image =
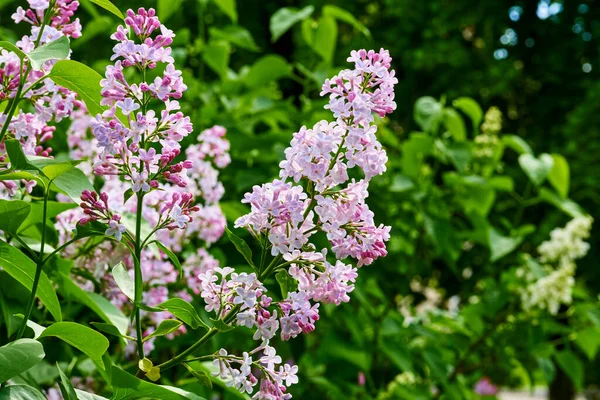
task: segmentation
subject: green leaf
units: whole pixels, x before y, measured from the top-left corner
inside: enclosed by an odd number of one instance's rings
[[[11,164],[11,169],[20,170],[39,171],[39,168],[29,162],[22,149],[20,141],[13,139],[5,141],[6,150]]]
[[[581,360],[571,351],[566,350],[557,353],[556,352],[554,356],[559,366],[571,380],[576,388],[579,390],[583,389],[584,366]]]
[[[66,36],[62,36],[57,39],[36,48],[26,55],[31,62],[32,70],[40,70],[45,62],[51,60],[65,60],[69,55],[69,40]]]
[[[298,282],[289,274],[287,270],[280,270],[275,276],[276,279],[280,286],[281,292],[283,298],[287,298],[288,293],[297,289]]]
[[[27,202],[19,200],[0,200],[0,230],[4,231],[5,233],[16,234],[23,223],[27,218],[31,210],[31,205]]]
[[[284,58],[278,55],[266,55],[254,63],[245,77],[245,81],[248,86],[252,88],[264,87],[269,83],[278,79],[290,76],[293,68],[287,62]]]
[[[518,159],[519,165],[535,186],[540,186],[544,181],[553,167],[554,161],[551,155],[543,153],[537,158],[530,154],[521,154]]]
[[[330,64],[332,63],[338,37],[337,26],[335,19],[323,15],[319,20],[317,26],[314,36],[314,42],[312,45],[313,49],[322,57],[324,61]]]
[[[586,214],[582,208],[576,203],[569,199],[563,198],[549,189],[542,187],[539,192],[539,197],[544,201],[548,203],[553,205],[568,215],[572,217],[582,216]]]
[[[23,171],[14,171],[16,172],[12,172],[0,174],[0,181],[15,180],[19,180],[23,179],[28,180],[37,180],[38,178],[37,176],[29,172]]]
[[[135,284],[133,279],[129,274],[123,262],[119,262],[118,264],[113,267],[112,272],[115,282],[119,288],[130,300],[134,301],[135,297]]]
[[[175,254],[169,249],[160,242],[159,241],[155,241],[152,243],[155,243],[160,250],[166,255],[177,269],[179,272],[179,279],[183,278],[183,268],[179,260]]]
[[[68,377],[64,373],[60,367],[57,362],[56,366],[59,372],[60,382],[58,382],[60,390],[64,400],[78,400],[77,394],[76,394],[72,385]]]
[[[596,327],[590,327],[577,332],[575,341],[576,345],[580,348],[590,361],[593,361],[600,347],[600,328]]]
[[[243,48],[250,51],[257,52],[260,50],[249,31],[242,27],[231,25],[220,29],[212,27],[209,30],[212,39],[217,40],[224,40],[233,44],[238,47]]]
[[[445,108],[443,111],[443,121],[446,128],[451,134],[455,141],[464,141],[466,138],[466,128],[463,119],[458,112],[451,108]]]
[[[0,347],[0,382],[5,382],[14,377],[28,370],[40,362],[45,356],[44,350],[42,344],[36,340],[32,339],[20,339]]]
[[[100,396],[96,394],[86,392],[82,390],[76,388],[74,389],[78,399],[81,400],[109,400],[104,397]]]
[[[25,53],[13,44],[9,42],[5,41],[0,41],[0,48],[2,48],[14,53],[22,60],[26,57],[27,57],[27,54]]]
[[[371,36],[369,29],[364,25],[357,20],[350,12],[346,10],[333,5],[325,5],[322,9],[322,14],[326,16],[334,18],[339,21],[345,22],[353,26],[365,36],[369,39]]]
[[[159,16],[160,20],[163,24],[178,10],[180,9],[182,4],[184,0],[158,0],[157,5],[157,15]]]
[[[276,41],[295,24],[307,18],[314,12],[314,6],[307,6],[300,10],[295,8],[287,7],[281,8],[272,15],[270,19],[270,30],[272,39],[272,43]]]
[[[110,12],[119,18],[119,19],[124,20],[124,16],[120,10],[112,3],[108,0],[88,0],[91,2]]]
[[[32,387],[27,385],[20,385],[12,385],[4,387],[0,391],[0,400],[46,400],[46,397],[38,390]]]
[[[65,194],[78,204],[81,202],[80,196],[84,190],[94,191],[94,187],[86,175],[78,168],[71,168],[70,170],[64,171],[52,181],[51,189],[61,192]],[[57,174],[57,171],[52,172]]]
[[[399,193],[411,190],[416,186],[412,179],[407,176],[400,174],[396,174],[393,178],[392,182],[388,190],[393,193]]]
[[[449,219],[424,215],[424,224],[426,233],[431,239],[436,249],[437,253],[441,256],[447,257],[449,260],[456,261],[460,255],[460,245],[455,235]]]
[[[563,156],[559,154],[552,154],[553,162],[553,166],[548,175],[548,180],[561,196],[566,198],[568,195],[570,183],[570,175],[569,164]]]
[[[0,266],[10,275],[18,281],[31,292],[36,271],[36,264],[28,257],[19,250],[3,241],[0,241]],[[62,320],[60,305],[53,285],[45,273],[42,270],[36,295],[52,315],[57,322]]]
[[[202,58],[213,71],[223,79],[227,76],[231,48],[228,42],[224,41],[211,41],[208,45],[203,48]]]
[[[415,104],[413,117],[418,126],[423,130],[430,133],[436,129],[442,117],[443,109],[441,104],[433,97],[426,96],[418,99]]]
[[[64,292],[64,295],[86,306],[103,320],[113,326],[118,331],[120,335],[126,335],[129,324],[127,317],[123,314],[121,310],[104,297],[96,293],[83,290],[66,275],[61,273],[61,287]]]
[[[214,327],[215,328],[220,332],[227,332],[232,330],[236,328],[235,327],[231,325],[226,324],[223,320],[210,318],[212,319],[210,319]]]
[[[554,364],[551,359],[544,357],[536,357],[536,360],[539,367],[541,369],[547,384],[551,384],[554,379],[556,371]]]
[[[166,400],[178,400],[182,399],[193,400],[206,400],[198,396],[193,393],[174,387],[155,384],[141,380],[117,367],[112,366],[112,373],[111,385],[113,389],[113,395],[110,400],[129,400],[147,398]]]
[[[46,328],[42,326],[31,320],[27,320],[26,323],[27,327],[28,327],[33,331],[34,335],[33,339],[38,339],[39,337],[43,332]],[[22,314],[15,314],[14,316],[19,318],[22,320],[24,319],[24,315]]]
[[[97,221],[91,221],[84,225],[76,224],[76,228],[74,229],[75,237],[76,239],[80,239],[88,237],[99,236],[104,236],[106,231],[109,227],[105,224],[101,223]]]
[[[202,385],[212,389],[213,385],[211,380],[208,374],[204,371],[197,371],[192,368],[186,363],[184,363],[184,365],[188,370]]]
[[[136,339],[132,337],[121,333],[118,328],[113,325],[109,323],[91,322],[89,323],[98,330],[105,333],[115,336],[130,340],[134,340]]]
[[[453,107],[457,108],[463,112],[471,119],[474,129],[477,130],[482,120],[483,116],[483,112],[480,106],[474,99],[467,97],[460,97],[453,101]]]
[[[49,326],[39,337],[42,338],[52,336],[60,339],[81,351],[88,356],[95,362],[104,368],[104,364],[102,360],[102,356],[109,347],[109,342],[103,335],[92,329],[83,325],[72,322],[58,322]]]
[[[237,23],[238,17],[236,7],[236,0],[213,0],[215,3],[221,10],[224,13],[233,21],[231,22]]]
[[[207,327],[207,325],[202,321],[194,307],[191,304],[184,300],[179,298],[172,298],[160,304],[158,308],[165,310],[169,312],[195,330],[201,326]]]
[[[422,133],[412,133],[408,139],[402,145],[402,152],[401,165],[403,174],[417,181],[421,171],[421,167],[426,156],[433,154],[434,144],[433,140],[429,135]]]
[[[164,319],[159,325],[154,332],[147,336],[143,338],[144,342],[152,338],[156,337],[165,336],[169,334],[178,330],[182,323],[181,321],[169,319]]]
[[[517,248],[523,241],[523,237],[509,237],[501,235],[496,229],[490,226],[488,233],[488,242],[491,254],[490,255],[490,261],[494,262],[509,254]]]
[[[533,151],[527,142],[520,137],[515,135],[503,135],[502,140],[503,144],[508,147],[511,148],[519,154],[528,154],[533,155]]]
[[[413,372],[414,368],[410,353],[406,346],[396,342],[390,343],[390,339],[385,339],[380,342],[380,347],[384,355],[385,355],[399,368],[403,371]]]
[[[246,242],[241,238],[236,235],[226,227],[226,233],[229,239],[234,245],[238,251],[245,259],[253,269],[256,269],[253,262],[252,257],[252,252],[250,248]]]
[[[71,60],[61,60],[54,65],[48,77],[53,80],[56,84],[76,92],[85,103],[90,115],[93,116],[104,111],[104,107],[99,104],[102,98],[100,94],[100,81],[103,77],[92,69],[84,64]]]

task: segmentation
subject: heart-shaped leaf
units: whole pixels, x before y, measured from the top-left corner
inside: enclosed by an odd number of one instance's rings
[[[4,346],[0,347],[0,382],[5,382],[14,377],[26,371],[41,361],[45,356],[44,350],[42,344],[36,340],[32,339],[19,339]]]
[[[528,153],[519,155],[519,164],[532,183],[536,186],[540,186],[546,179],[554,164],[553,158],[548,154],[542,154],[537,158]]]

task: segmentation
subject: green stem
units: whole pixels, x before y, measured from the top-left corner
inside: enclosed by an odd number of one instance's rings
[[[135,257],[137,260],[134,264],[135,271],[134,272],[134,283],[135,287],[134,302],[136,329],[136,338],[138,354],[140,360],[144,358],[144,353],[142,337],[141,314],[138,304],[140,304],[142,300],[143,288],[143,283],[141,265],[141,252],[142,248],[141,233],[141,228],[144,193],[140,191],[137,196],[136,228],[135,241]]]
[[[191,354],[197,349],[203,345],[215,335],[220,331],[216,327],[211,327],[198,341],[193,344],[188,348],[181,353],[175,356],[171,359],[157,366],[162,371],[166,370],[179,364],[185,361],[187,356]],[[227,323],[231,322],[238,312],[241,307],[240,305],[236,305],[223,319],[223,322]]]
[[[24,315],[23,321],[16,338],[17,340],[23,337],[27,323],[31,315],[35,300],[36,294],[44,263],[43,253],[44,253],[46,231],[47,215],[47,209],[49,190],[45,187],[44,195],[43,210],[42,229],[40,249],[40,254],[37,260],[36,266],[36,270],[29,300]]]
[[[13,100],[7,113],[7,117],[4,123],[0,132],[0,143],[2,142],[5,136],[8,129],[9,124],[11,123],[18,104],[20,100],[21,94],[24,85],[25,79],[23,78],[24,74],[23,60],[20,64],[20,71],[21,77],[18,88],[17,87],[17,92]]]

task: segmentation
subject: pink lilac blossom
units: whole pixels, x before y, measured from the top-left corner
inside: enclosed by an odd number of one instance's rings
[[[253,188],[251,192],[246,193],[242,202],[250,205],[250,212],[235,221],[235,227],[247,229],[274,258],[267,270],[283,271],[296,282],[297,288],[292,290],[280,301],[272,301],[258,277],[264,275],[263,265],[258,267],[259,274],[237,274],[232,268],[216,266],[198,275],[207,312],[215,312],[220,320],[236,311],[234,322],[238,325],[255,330],[253,338],[264,342],[258,348],[239,357],[229,355],[225,349],[214,355],[219,374],[239,391],[251,393],[259,380],[251,374],[252,355],[260,351],[264,354],[259,362],[262,379],[253,399],[290,399],[285,387],[297,382],[297,367],[287,365],[274,369],[282,360],[268,344],[279,333],[281,340],[288,340],[301,334],[312,332],[319,317],[319,303],[339,304],[349,301],[359,267],[370,264],[387,253],[385,243],[390,239],[390,227],[375,224],[374,215],[366,203],[370,179],[385,172],[387,159],[386,152],[377,140],[373,114],[383,117],[395,109],[393,87],[397,83],[388,52],[383,49],[379,52],[361,50],[353,52],[347,60],[354,63],[354,70],[346,70],[324,83],[321,95],[330,94],[330,103],[325,107],[334,113],[335,122],[320,121],[311,128],[302,127],[294,136],[281,164],[280,179]],[[319,231],[325,233],[336,261],[330,262],[327,257],[328,250],[315,251],[315,246],[310,242],[312,235]],[[355,168],[363,173],[364,179],[350,181],[349,170]],[[341,262],[348,257],[356,259],[357,267]]]
[[[22,74],[24,77],[24,83],[21,94],[30,103],[31,113],[24,107],[17,112],[8,123],[7,136],[19,140],[26,155],[48,157],[52,154],[52,149],[44,145],[51,138],[56,127],[49,124],[53,121],[57,123],[66,118],[71,118],[76,111],[85,112],[85,105],[77,98],[75,93],[55,84],[49,79],[41,79],[49,73],[55,61],[48,61],[37,71],[24,65],[21,71],[20,59],[15,53],[2,49],[0,53],[0,104],[13,99],[17,94]],[[57,0],[49,10],[49,0],[29,0],[29,10],[19,6],[11,18],[17,23],[25,22],[32,25],[30,36],[24,36],[16,43],[17,47],[25,53],[31,52],[39,38],[39,46],[45,44],[64,36],[74,39],[81,36],[81,26],[78,18],[71,20],[79,5],[78,1],[66,0]],[[29,194],[35,185],[35,181],[23,181],[18,182],[12,181],[0,181],[0,198],[14,197],[19,190]],[[0,168],[8,168],[5,164],[6,151],[3,142],[0,146]],[[47,12],[51,14],[50,20],[39,37],[42,23]],[[7,123],[7,112],[0,114],[0,127]]]

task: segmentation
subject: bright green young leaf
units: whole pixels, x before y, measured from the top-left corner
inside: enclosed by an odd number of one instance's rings
[[[555,358],[559,366],[571,380],[576,388],[580,391],[583,387],[584,369],[584,364],[573,352],[566,350],[554,354]]]
[[[460,97],[453,101],[452,105],[457,108],[463,112],[471,119],[474,129],[477,130],[483,118],[483,112],[480,106],[476,101],[471,98],[467,97]]]
[[[0,41],[0,49],[5,49],[16,54],[22,61],[27,55],[21,50],[13,44],[9,42],[5,41]]]
[[[195,309],[191,304],[184,300],[179,298],[172,298],[160,304],[158,308],[165,310],[169,312],[195,330],[201,326],[207,327],[206,323],[203,322]]]
[[[27,385],[20,384],[16,385],[11,385],[0,389],[0,400],[46,400],[46,398],[39,390]]]
[[[414,109],[414,120],[421,129],[427,132],[431,132],[435,131],[442,117],[442,105],[433,97],[426,96],[418,99],[415,104]]]
[[[39,338],[50,337],[56,337],[76,348],[88,356],[95,362],[104,368],[104,364],[102,360],[102,356],[108,348],[109,344],[108,340],[101,334],[94,330],[86,326],[72,322],[58,322],[48,326]]]
[[[110,400],[132,400],[136,399],[149,398],[165,400],[207,400],[190,392],[174,387],[154,384],[140,379],[132,375],[117,367],[113,366],[111,374],[111,385],[113,389],[113,395]]]
[[[283,57],[276,55],[266,55],[258,60],[251,66],[249,71],[245,78],[247,85],[252,88],[262,87],[271,82],[281,78],[291,76],[292,68]]]
[[[535,186],[541,185],[547,177],[550,171],[553,167],[554,161],[551,155],[543,153],[537,158],[530,154],[521,154],[518,159],[519,165]]]
[[[570,173],[569,164],[563,156],[559,154],[552,154],[553,162],[553,166],[548,175],[548,180],[561,196],[566,198],[568,195],[570,183]]]
[[[176,331],[182,325],[181,321],[169,319],[161,321],[161,322],[154,332],[147,336],[143,338],[144,342],[152,338],[157,337],[164,336]]]
[[[433,153],[434,147],[433,139],[429,135],[421,133],[412,133],[408,140],[404,141],[402,145],[402,156],[401,161],[402,173],[407,176],[416,180],[420,173],[423,162],[425,157]]]
[[[211,38],[215,40],[224,40],[238,47],[255,52],[259,51],[259,48],[255,42],[250,32],[246,29],[239,26],[232,25],[219,29],[212,26],[209,30]]]
[[[16,234],[23,223],[27,218],[31,211],[31,204],[27,202],[19,200],[6,200],[0,199],[0,230],[12,234]]]
[[[57,39],[38,47],[29,53],[27,55],[31,62],[33,70],[40,70],[45,62],[51,60],[63,60],[67,58],[69,54],[69,40],[66,36],[62,36]]]
[[[129,274],[123,262],[119,262],[118,264],[113,267],[112,272],[115,282],[119,288],[130,300],[134,301],[135,295],[135,284],[133,278]]]
[[[272,15],[270,19],[270,29],[272,42],[276,41],[295,24],[307,18],[314,12],[314,6],[307,6],[300,10],[295,8],[287,7],[281,8]]]
[[[503,135],[501,139],[504,145],[512,149],[519,154],[528,154],[533,155],[533,151],[527,142],[520,137],[516,135]]]
[[[226,233],[228,238],[234,245],[238,251],[245,259],[254,270],[255,268],[252,258],[252,252],[250,248],[246,242],[241,238],[236,235],[230,230],[226,227]]]
[[[72,299],[86,306],[103,320],[111,325],[118,331],[120,335],[126,335],[129,324],[127,317],[119,309],[103,296],[93,292],[84,291],[80,286],[73,282],[69,276],[61,273],[60,291],[66,297]]]
[[[5,382],[14,377],[26,371],[43,360],[45,356],[44,350],[42,344],[36,340],[32,339],[20,339],[0,347],[0,382]]]
[[[236,6],[236,0],[213,0],[216,5],[220,8],[222,12],[226,14],[232,21],[232,22],[237,23],[238,17]]]
[[[443,121],[446,128],[451,134],[455,141],[464,141],[466,138],[466,128],[463,119],[458,112],[451,108],[445,108],[443,111]]]
[[[361,23],[348,11],[333,5],[325,5],[322,9],[322,14],[324,15],[349,24],[353,26],[365,36],[370,39],[371,33],[367,27]]]
[[[92,69],[84,64],[71,60],[61,60],[54,65],[48,77],[59,85],[76,92],[85,103],[90,115],[94,116],[104,111],[104,107],[99,104],[102,98],[100,94],[100,81],[103,77]]]
[[[231,49],[229,43],[225,41],[211,41],[208,45],[203,48],[202,57],[204,61],[217,75],[221,76],[222,79],[226,77],[228,68]]]
[[[17,180],[25,179],[26,180],[37,180],[39,176],[32,174],[34,173],[23,171],[14,171],[16,172],[11,172],[0,174],[0,181]]]
[[[56,366],[59,372],[60,380],[58,383],[60,390],[64,400],[78,400],[77,394],[76,394],[72,385],[68,377],[64,373],[60,367],[57,362]]]
[[[110,12],[122,20],[124,19],[124,16],[120,10],[112,3],[108,0],[88,0],[93,3]]]
[[[18,281],[31,292],[36,271],[36,264],[28,257],[19,250],[3,241],[0,241],[0,266],[10,275]],[[45,273],[42,271],[36,295],[47,308],[56,321],[62,321],[60,305],[53,285]]]

